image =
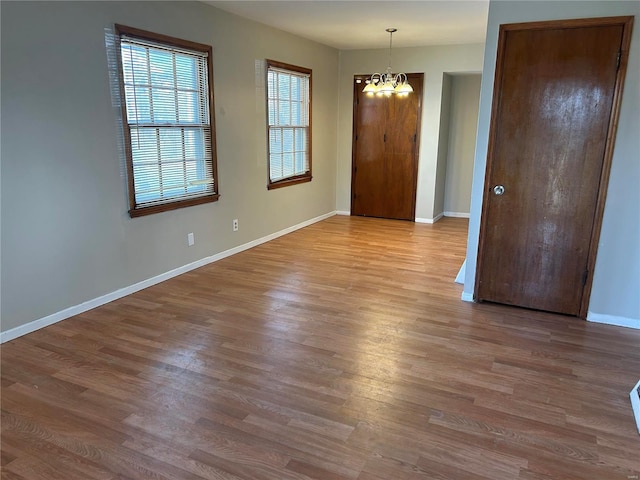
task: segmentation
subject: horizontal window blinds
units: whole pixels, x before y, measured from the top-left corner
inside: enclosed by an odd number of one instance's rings
[[[212,161],[212,129],[210,123],[209,87],[207,53],[185,49],[128,36],[123,34],[120,39],[120,46],[127,124],[130,135],[131,168],[133,172],[135,208],[167,203],[216,193]]]
[[[269,149],[269,173],[271,182],[277,181],[306,174],[310,171],[309,158],[309,85],[310,75],[269,66],[267,73],[267,97]]]

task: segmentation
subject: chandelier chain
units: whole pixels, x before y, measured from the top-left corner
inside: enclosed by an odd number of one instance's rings
[[[391,66],[392,58],[392,43],[393,31],[390,31],[389,50],[389,61],[388,68],[389,74],[392,70],[392,64]]]

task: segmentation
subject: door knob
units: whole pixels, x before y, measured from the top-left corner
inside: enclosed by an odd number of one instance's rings
[[[496,185],[493,189],[494,194],[498,196],[500,196],[504,194],[505,189],[503,185]]]

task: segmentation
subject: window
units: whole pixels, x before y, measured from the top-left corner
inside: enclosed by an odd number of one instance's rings
[[[212,79],[212,50],[209,46],[117,25],[116,31],[120,44],[120,86],[129,190],[130,215],[134,217],[218,200]]]
[[[267,101],[268,123],[268,156],[269,178],[268,188],[272,189],[294,184],[311,181],[311,93],[312,73],[310,69],[267,60]]]

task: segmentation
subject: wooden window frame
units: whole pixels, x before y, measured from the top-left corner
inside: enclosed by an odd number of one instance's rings
[[[312,178],[312,70],[308,68],[298,66],[278,61],[266,59],[266,70],[265,74],[267,78],[265,91],[267,124],[266,128],[267,138],[267,188],[270,190],[303,183],[311,182]],[[296,73],[308,75],[308,105],[307,148],[308,171],[303,174],[293,176],[273,181],[271,179],[271,162],[270,141],[269,106],[268,73],[271,67]]]
[[[118,62],[118,77],[121,105],[121,111],[128,182],[129,214],[132,218],[173,210],[190,206],[208,203],[217,201],[220,197],[217,167],[216,143],[215,112],[213,80],[213,67],[212,46],[118,24],[115,24],[115,28]],[[176,197],[148,205],[141,205],[136,202],[131,130],[127,117],[127,110],[120,40],[122,36],[130,37],[163,45],[206,54],[207,89],[206,93],[209,105],[208,112],[208,117],[210,132],[210,143],[211,159],[205,159],[206,163],[210,162],[210,168],[213,178],[213,191],[204,195],[184,198]]]

